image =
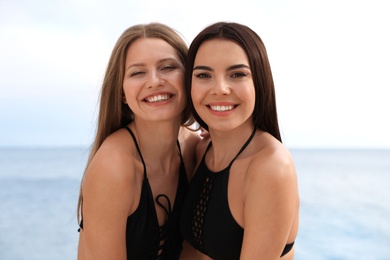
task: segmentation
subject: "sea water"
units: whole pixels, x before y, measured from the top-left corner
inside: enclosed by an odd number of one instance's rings
[[[46,260],[76,259],[77,254],[78,232],[77,219],[76,214],[79,186],[88,155],[86,149],[0,149],[0,260]]]
[[[390,150],[351,150],[291,149],[296,164],[301,202],[300,209],[300,227],[295,246],[295,259],[390,259]],[[4,148],[0,150],[0,260],[7,260],[62,260],[77,259],[78,228],[76,214],[79,186],[88,155],[87,148],[42,148],[38,149]]]

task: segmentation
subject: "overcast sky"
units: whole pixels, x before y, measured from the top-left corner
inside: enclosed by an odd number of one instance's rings
[[[290,148],[322,147],[329,148],[390,148],[390,59],[389,8],[386,0],[305,0],[291,1],[265,0],[216,1],[206,0],[190,1],[72,0],[64,1],[42,0],[0,0],[0,146],[88,146],[92,141],[95,131],[99,90],[110,53],[117,39],[126,28],[139,23],[162,22],[178,30],[189,44],[196,34],[209,24],[219,21],[232,21],[246,24],[257,32],[263,40],[267,48],[276,86],[279,117],[284,143]]]

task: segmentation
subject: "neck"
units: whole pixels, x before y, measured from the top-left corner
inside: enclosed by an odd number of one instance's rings
[[[208,167],[213,170],[220,170],[226,167],[237,154],[253,132],[253,126],[249,127],[239,127],[235,129],[227,131],[219,131],[211,128],[209,129],[210,137],[212,141],[212,147],[211,152],[208,163]]]
[[[180,128],[180,123],[179,119],[174,122],[170,121],[157,121],[155,122],[139,120],[135,119],[133,123],[129,126],[134,131],[136,137],[146,164],[150,164],[154,167],[161,167],[165,168],[169,166],[172,160],[177,157],[178,152],[177,147],[177,143],[178,135]]]

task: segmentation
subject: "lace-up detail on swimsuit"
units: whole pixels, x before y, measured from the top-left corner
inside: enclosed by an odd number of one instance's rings
[[[128,219],[126,230],[127,259],[147,259],[174,260],[179,258],[182,246],[182,238],[178,229],[179,217],[178,210],[180,210],[183,204],[183,199],[187,191],[188,187],[187,177],[182,156],[179,142],[177,140],[177,146],[180,157],[180,162],[178,178],[178,183],[176,193],[174,197],[174,204],[172,204],[168,196],[164,194],[160,194],[154,197],[147,175],[146,165],[134,134],[128,127],[125,127],[131,135],[143,165],[144,171],[144,177],[141,192],[141,196],[139,205],[137,209]],[[163,210],[166,216],[166,221],[160,226],[157,214],[156,208]]]
[[[159,235],[156,239],[156,245],[159,245],[156,249],[157,253],[158,251],[157,259],[162,259],[163,255],[163,253],[166,249],[167,243],[166,244],[167,239],[170,239],[172,235],[170,231],[173,223],[172,222],[172,208],[171,203],[168,197],[164,194],[161,194],[157,196],[155,200],[158,205],[163,209],[167,215],[167,220],[162,226],[156,227],[157,231],[158,231]],[[164,198],[165,199],[167,203],[167,207],[166,207],[160,202],[160,198]]]
[[[203,186],[201,192],[199,196],[199,199],[195,207],[192,221],[192,225],[193,237],[196,242],[199,246],[203,247],[203,223],[205,215],[207,211],[208,201],[210,197],[210,192],[212,189],[213,183],[215,178],[215,174],[211,174],[206,177],[206,178],[203,184]]]

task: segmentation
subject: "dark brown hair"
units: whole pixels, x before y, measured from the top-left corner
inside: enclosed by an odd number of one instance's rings
[[[255,128],[268,132],[280,141],[282,141],[279,129],[274,85],[273,78],[265,46],[259,36],[250,28],[242,24],[226,22],[218,22],[207,27],[195,37],[190,46],[185,67],[185,83],[188,94],[191,94],[192,76],[194,63],[197,52],[202,43],[208,40],[215,39],[224,39],[232,41],[238,44],[245,52],[248,58],[253,77],[253,81],[255,89],[255,106],[252,114]],[[191,105],[192,112],[195,119],[203,128],[208,129],[207,125],[199,116],[194,109],[191,97],[187,95],[188,101],[187,103]]]

